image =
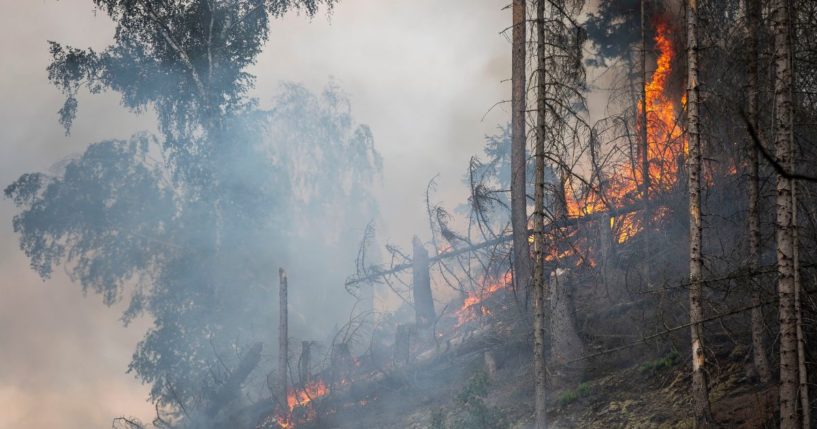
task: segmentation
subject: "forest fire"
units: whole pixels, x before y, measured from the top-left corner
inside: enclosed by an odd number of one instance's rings
[[[290,388],[287,397],[288,412],[286,416],[280,415],[276,416],[274,420],[280,429],[294,429],[296,426],[296,422],[304,422],[309,420],[314,417],[314,413],[308,411],[302,415],[296,416],[295,409],[304,409],[312,402],[317,399],[325,396],[329,393],[329,389],[324,382],[320,380],[309,382],[304,388]]]
[[[291,389],[288,395],[287,401],[290,412],[291,411],[298,407],[304,407],[314,400],[327,395],[329,393],[329,389],[323,381],[318,380],[307,384],[303,389]]]
[[[487,309],[482,306],[483,301],[497,292],[505,288],[512,283],[512,273],[508,272],[503,275],[502,279],[490,283],[478,292],[472,292],[468,294],[459,310],[456,312],[458,321],[457,326],[461,326],[473,320],[477,317],[477,312],[484,316],[490,314]]]
[[[674,56],[675,56],[667,22],[658,22],[654,39],[658,53],[655,70],[645,89],[646,94],[647,120],[646,128],[649,183],[648,197],[653,198],[660,193],[670,191],[677,181],[682,158],[687,150],[687,143],[681,127],[678,122],[680,114],[676,107],[679,103],[672,100],[667,90]],[[634,164],[615,166],[614,171],[598,188],[590,189],[582,196],[577,196],[571,181],[565,182],[565,191],[568,216],[577,217],[634,204],[639,200],[645,179],[640,167],[643,158],[642,151],[631,147],[632,152],[636,154]],[[610,225],[615,234],[615,238],[618,243],[623,243],[639,233],[643,228],[642,221],[634,212],[610,218]],[[654,220],[658,220],[666,214],[666,210],[656,210],[653,214]],[[638,103],[638,129],[642,129],[641,112],[641,103]],[[681,107],[686,103],[686,97],[682,94],[680,102]]]

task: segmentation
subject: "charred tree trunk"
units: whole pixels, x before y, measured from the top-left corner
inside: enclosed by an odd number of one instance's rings
[[[330,361],[332,380],[333,385],[344,383],[349,381],[354,367],[354,363],[348,343],[333,343],[330,357]]]
[[[797,395],[799,385],[797,339],[797,317],[795,307],[796,286],[795,281],[792,180],[778,173],[776,183],[776,233],[778,280],[780,339],[780,379],[779,392],[781,429],[794,429],[800,427],[797,409]],[[778,164],[785,166],[792,166],[793,112],[792,96],[793,82],[790,37],[790,4],[788,0],[773,0],[772,5],[772,29],[774,36],[774,49],[775,77],[774,85],[775,109],[774,127],[775,131],[775,152]]]
[[[399,324],[397,328],[395,336],[394,353],[394,362],[396,366],[402,366],[406,365],[410,362],[411,330],[410,326],[405,324]]]
[[[533,343],[535,398],[535,429],[543,429],[547,428],[546,409],[546,380],[545,341],[545,284],[544,263],[545,253],[544,234],[545,162],[546,80],[545,33],[545,0],[537,0],[537,127],[535,147],[535,179],[533,225],[534,232],[532,297],[533,305],[533,329],[534,339]]]
[[[436,316],[430,282],[429,261],[428,252],[418,238],[415,236],[413,240],[413,293],[416,322],[417,326],[423,328],[429,327],[435,321]]]
[[[688,61],[687,94],[688,135],[689,143],[688,176],[690,228],[689,234],[690,250],[689,261],[690,267],[689,306],[691,329],[692,363],[692,393],[696,423],[696,427],[712,427],[714,423],[711,413],[708,395],[707,377],[705,371],[705,353],[703,343],[703,335],[702,270],[703,266],[702,255],[702,234],[701,189],[702,152],[699,125],[698,51],[697,25],[697,0],[687,0],[687,57]]]
[[[552,384],[559,385],[565,385],[572,384],[581,377],[584,367],[584,362],[581,358],[584,354],[584,344],[578,334],[576,326],[575,309],[572,292],[573,286],[568,270],[556,269],[550,277],[551,281],[549,298],[550,318],[551,362],[554,375]]]
[[[747,92],[748,96],[747,109],[748,119],[755,130],[759,130],[758,111],[759,90],[758,85],[758,34],[760,22],[760,0],[745,0],[746,18],[747,70]],[[753,142],[748,141],[746,165],[748,204],[747,222],[748,232],[748,264],[751,272],[757,272],[760,261],[759,180],[759,158],[757,148]],[[765,385],[771,381],[771,373],[768,362],[763,337],[763,316],[760,291],[760,283],[752,277],[750,277],[752,306],[751,315],[751,325],[753,352],[753,365],[760,379]]]
[[[511,185],[511,221],[513,237],[513,279],[517,290],[524,291],[527,298],[531,273],[530,262],[530,252],[528,240],[526,182],[526,167],[527,163],[525,114],[526,110],[526,46],[526,0],[513,0],[512,9],[513,20],[512,39],[512,106]]]
[[[288,387],[287,378],[288,366],[287,362],[288,356],[288,319],[287,276],[284,268],[279,268],[279,331],[278,335],[279,345],[278,370],[278,399],[281,404],[283,410],[287,410],[287,405]]]
[[[299,381],[302,386],[306,386],[312,381],[311,366],[311,347],[312,343],[309,341],[302,341],[301,353],[299,358],[298,367]]]

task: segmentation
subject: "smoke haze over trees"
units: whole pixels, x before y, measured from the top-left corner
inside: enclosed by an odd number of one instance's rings
[[[78,48],[72,40],[48,41],[46,79],[63,96],[54,118],[68,139],[85,120],[113,135],[84,142],[78,154],[49,158],[50,169],[19,167],[4,189],[11,227],[32,271],[45,281],[65,275],[85,296],[119,310],[124,327],[147,326],[124,369],[146,388],[152,414],[131,417],[128,408],[112,418],[113,428],[395,428],[472,429],[572,427],[771,427],[807,429],[813,424],[817,303],[817,227],[814,164],[813,43],[807,35],[817,28],[813,4],[806,0],[693,0],[647,1],[516,0],[498,15],[496,30],[475,23],[475,33],[498,32],[505,61],[484,60],[483,73],[503,86],[475,115],[457,112],[484,94],[467,62],[433,54],[437,46],[452,44],[478,58],[490,49],[463,42],[454,27],[485,5],[423,3],[387,6],[328,0],[93,0],[87,5],[113,23],[113,35],[102,48]],[[324,50],[326,35],[288,34],[293,18],[331,18],[349,8],[394,8],[413,18],[394,17],[362,54],[353,46]],[[300,58],[343,58],[338,64],[371,64],[356,81],[321,78],[321,86],[282,79],[275,92],[258,92],[259,84]],[[156,128],[136,132],[83,109],[106,95],[135,117],[149,117]],[[424,70],[452,70],[441,79],[401,75],[393,60],[417,44]],[[453,25],[436,38],[427,38],[412,10],[437,8]],[[401,170],[416,193],[402,193],[389,177]],[[460,104],[430,97],[460,88]],[[369,93],[385,89],[401,94],[373,103]],[[411,31],[398,38],[387,30],[407,21]],[[17,342],[26,335],[23,329],[0,326]],[[467,131],[472,141],[466,150],[457,143]],[[403,207],[420,212],[412,224]],[[365,125],[389,117],[386,128]],[[413,141],[434,134],[439,141]]]

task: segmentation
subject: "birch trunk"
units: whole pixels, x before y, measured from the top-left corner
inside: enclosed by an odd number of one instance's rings
[[[811,420],[811,412],[805,350],[805,336],[802,328],[801,285],[799,251],[800,246],[799,235],[798,212],[798,182],[793,180],[792,183],[792,212],[793,252],[794,282],[795,293],[794,302],[794,307],[796,318],[799,393],[800,405],[802,414],[801,419],[803,429],[809,429]],[[791,139],[791,150],[792,160],[790,168],[792,172],[797,172],[797,151],[794,143],[794,139]]]
[[[545,255],[544,212],[545,185],[544,180],[545,155],[546,87],[545,26],[545,0],[537,0],[537,9],[537,127],[535,147],[535,162],[534,225],[534,252],[532,293],[533,305],[534,357],[535,409],[535,429],[543,429],[547,428],[546,407],[546,368],[544,344],[545,340],[545,307],[544,303],[545,289],[544,259]]]
[[[703,343],[702,264],[701,167],[702,155],[699,122],[699,101],[697,52],[698,48],[697,29],[697,0],[687,0],[687,54],[688,66],[687,111],[689,148],[688,173],[690,228],[689,234],[690,248],[689,260],[690,264],[689,308],[690,313],[692,356],[692,394],[694,407],[696,426],[700,428],[713,426],[714,422],[711,415],[705,366],[705,355]]]
[[[512,107],[511,188],[511,218],[513,238],[513,279],[517,290],[524,291],[527,297],[531,273],[530,251],[528,241],[526,183],[526,130],[525,121],[526,103],[525,99],[526,89],[526,6],[526,0],[513,0],[512,11],[513,18],[512,41]]]
[[[795,308],[795,284],[792,180],[778,174],[776,185],[776,232],[779,306],[780,342],[780,377],[779,392],[781,429],[800,429],[797,410],[798,372],[797,337],[797,318]],[[775,82],[774,86],[775,108],[774,126],[775,134],[775,154],[780,165],[788,166],[792,165],[792,82],[790,32],[790,12],[788,0],[773,0],[772,5],[772,29],[774,36],[774,48]]]
[[[799,230],[797,216],[798,207],[797,194],[797,181],[792,181],[792,218],[794,238],[793,251],[794,274],[795,296],[795,304],[797,345],[800,407],[802,414],[802,425],[803,429],[810,429],[811,415],[809,391],[805,352],[805,338],[802,326],[802,312],[800,296],[801,292],[799,252]],[[796,163],[793,158],[792,171],[797,171],[795,167]],[[791,153],[795,154],[794,147]]]
[[[750,271],[754,273],[758,271],[760,259],[759,178],[758,150],[754,143],[749,140],[747,150],[747,159],[745,169],[747,177],[748,211],[747,217],[748,237],[748,263]],[[747,79],[747,90],[748,98],[747,109],[748,119],[755,130],[759,130],[758,111],[758,31],[760,23],[760,0],[745,0],[746,21],[747,65],[748,72]],[[753,366],[760,379],[765,385],[772,381],[764,343],[763,327],[764,321],[761,303],[760,283],[752,277],[750,278],[752,307],[751,314],[751,324],[753,355]]]
[[[282,405],[282,410],[289,411],[287,403],[288,389],[287,377],[288,367],[287,363],[288,353],[288,303],[287,292],[288,285],[286,272],[283,268],[279,268],[279,331],[278,335],[279,345],[278,374],[278,389],[279,401]]]

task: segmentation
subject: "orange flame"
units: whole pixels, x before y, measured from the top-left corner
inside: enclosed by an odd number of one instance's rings
[[[314,400],[321,397],[326,396],[330,391],[323,381],[318,380],[307,384],[303,389],[298,389],[296,390],[290,389],[287,399],[288,406],[291,412],[298,407],[304,407]]]
[[[476,316],[475,312],[478,308],[480,312],[483,316],[490,315],[490,311],[481,305],[483,301],[497,292],[505,288],[512,283],[512,274],[508,272],[503,275],[501,280],[490,283],[479,292],[468,293],[461,307],[457,312],[458,321],[457,326],[461,326],[466,323],[472,321]]]
[[[281,429],[294,429],[297,423],[302,423],[309,420],[315,416],[311,413],[307,413],[306,417],[296,418],[293,414],[296,408],[306,408],[312,401],[325,396],[330,392],[324,381],[317,380],[307,384],[304,388],[296,389],[290,388],[288,392],[287,399],[288,412],[287,415],[278,415],[274,417],[273,421]]]
[[[674,54],[668,26],[665,22],[659,22],[656,26],[655,44],[659,53],[656,62],[656,69],[646,86],[648,175],[650,183],[649,193],[651,197],[657,193],[670,191],[677,181],[682,157],[687,151],[687,141],[678,122],[680,112],[676,111],[676,102],[670,99],[667,90]],[[566,208],[568,216],[573,217],[587,215],[634,203],[640,196],[639,185],[644,183],[643,171],[640,167],[643,156],[641,150],[637,150],[636,168],[617,168],[605,181],[602,195],[596,190],[591,190],[581,197],[577,196],[570,181],[565,183]],[[625,242],[643,230],[642,222],[634,213],[613,217],[610,222],[616,233],[616,241],[620,243]],[[638,106],[639,118],[637,125],[640,130],[643,126],[641,119],[641,102]],[[656,217],[660,219],[667,211],[657,211]],[[684,94],[679,102],[682,107],[687,100]]]

